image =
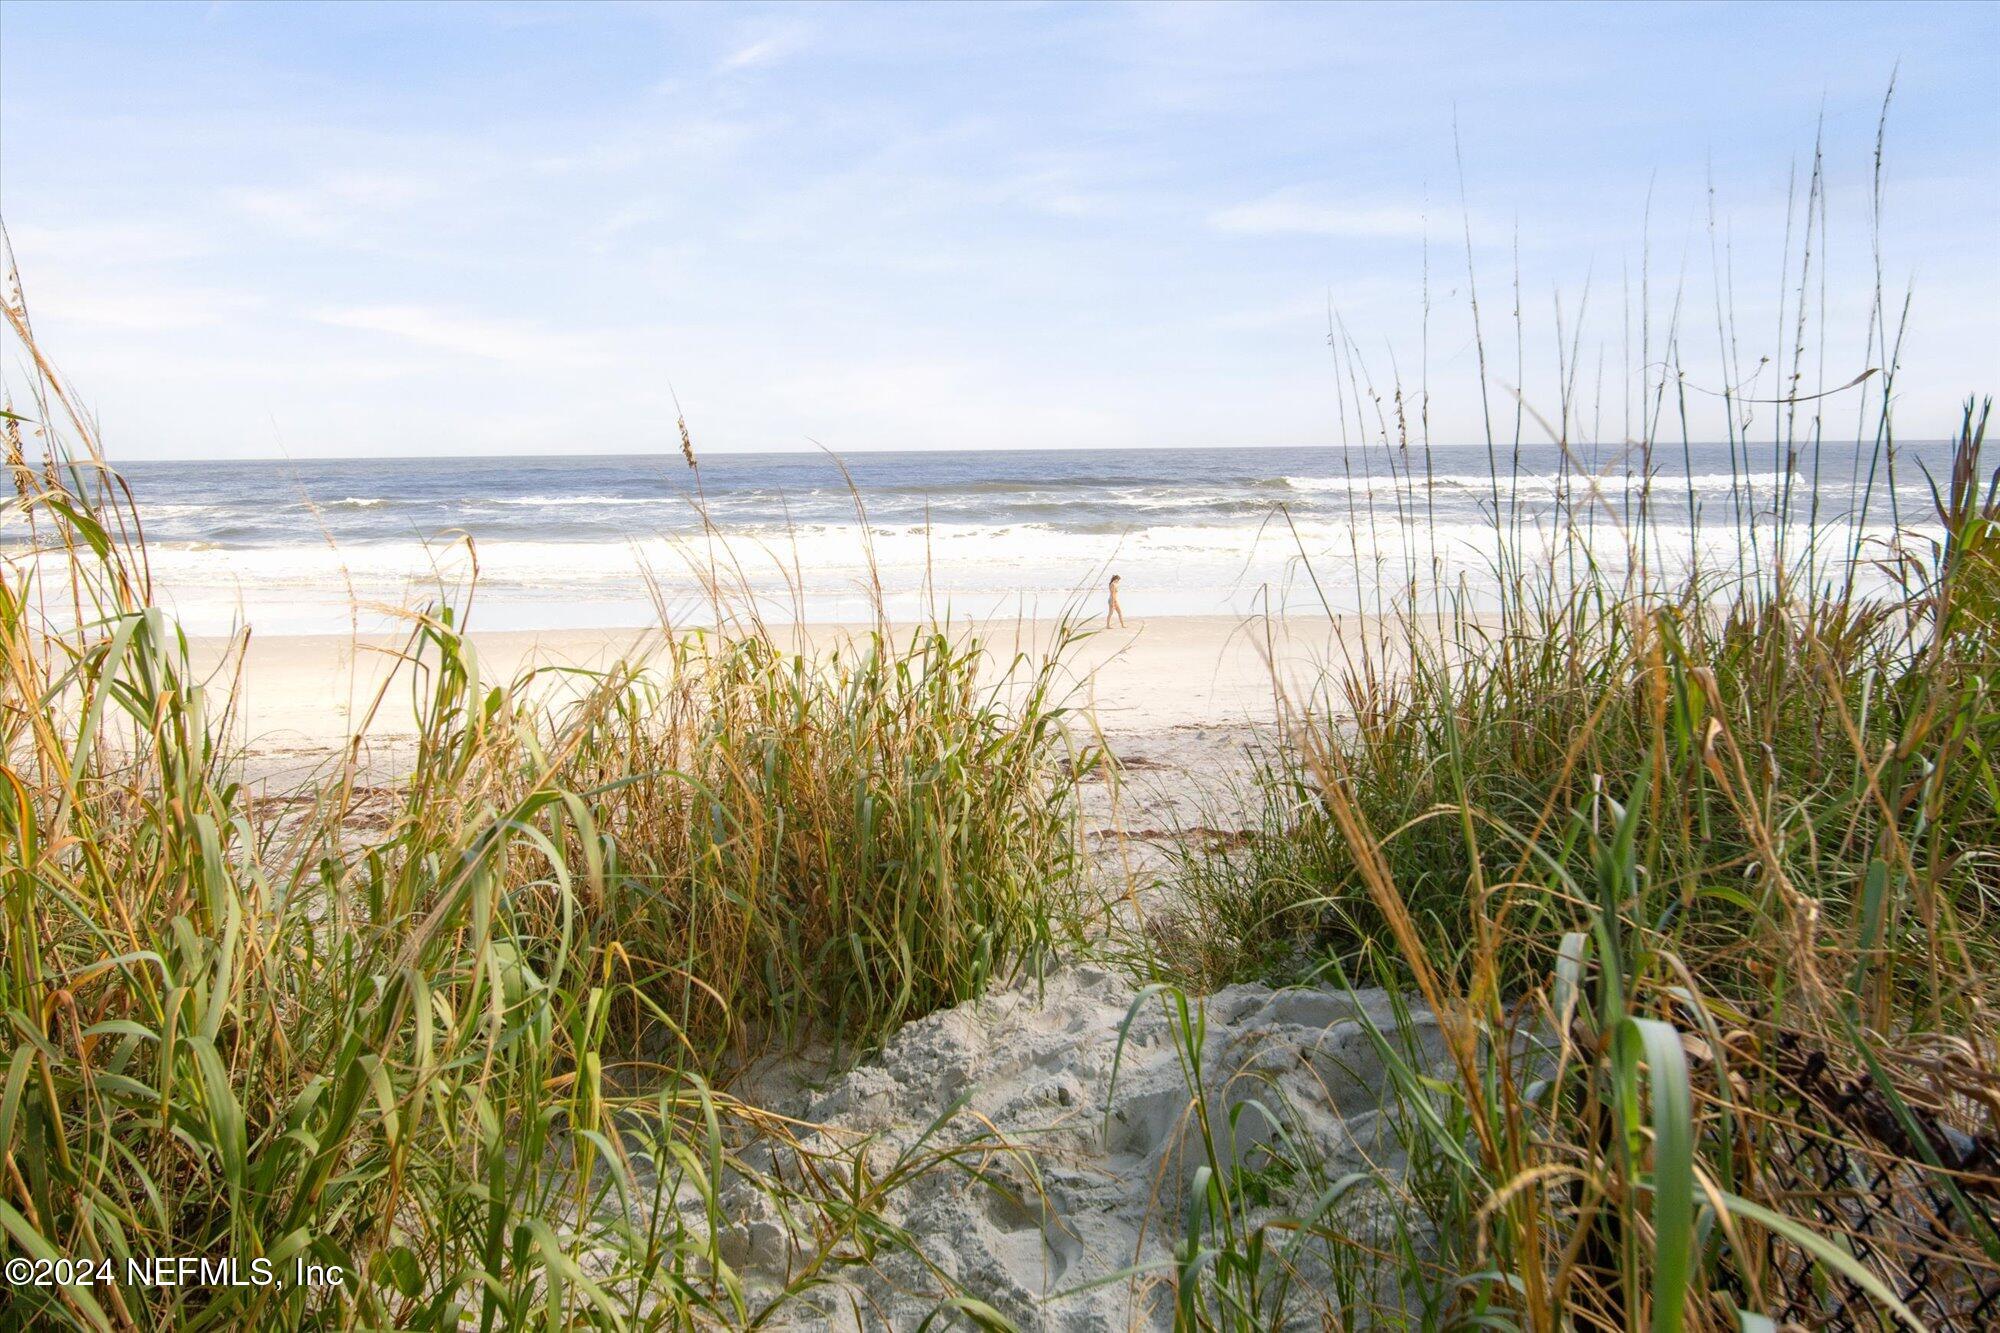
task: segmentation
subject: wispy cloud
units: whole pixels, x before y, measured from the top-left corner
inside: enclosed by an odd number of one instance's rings
[[[887,432],[892,439],[940,442],[961,448],[1017,448],[1027,443],[1075,446],[1084,441],[1133,444],[1138,433],[1129,417],[1110,405],[1085,402],[1046,402],[1023,396],[1009,375],[982,361],[924,355],[848,357],[836,354],[819,358],[769,383],[765,391],[799,420],[813,422],[833,448],[865,447]],[[952,421],[948,434],[938,423]]]
[[[1214,320],[1215,328],[1231,331],[1260,331],[1279,328],[1314,329],[1325,324],[1328,318],[1328,297],[1307,293],[1293,298],[1276,300],[1260,306],[1247,306],[1219,313]]]
[[[613,353],[612,340],[589,332],[556,332],[525,321],[484,318],[417,305],[374,305],[316,310],[312,318],[323,324],[395,337],[443,352],[516,365],[540,367],[577,367],[600,363]]]
[[[1337,199],[1297,188],[1286,188],[1213,213],[1208,220],[1218,231],[1246,235],[1307,235],[1359,239],[1419,239],[1438,225],[1423,209],[1404,206],[1372,204]]]
[[[353,232],[365,221],[386,211],[398,210],[439,197],[442,187],[436,180],[420,176],[348,172],[293,187],[241,187],[224,192],[226,201],[243,213],[300,238],[321,241],[337,239]]]
[[[775,64],[796,54],[806,46],[809,33],[805,24],[793,23],[769,31],[736,47],[719,61],[716,68],[718,73],[732,73]]]
[[[32,225],[9,228],[9,238],[16,253],[33,272],[46,265],[58,269],[73,267],[99,269],[117,266],[149,266],[204,257],[216,251],[215,239],[193,224],[133,219],[129,220],[71,222],[60,226]]]
[[[131,332],[163,333],[192,328],[225,326],[264,307],[268,302],[254,294],[214,287],[173,284],[157,285],[121,278],[115,282],[75,283],[60,280],[57,286],[36,290],[35,299],[60,315],[64,322]]]

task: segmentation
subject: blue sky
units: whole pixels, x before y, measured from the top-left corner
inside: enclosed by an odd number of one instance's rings
[[[1828,225],[1811,261],[1809,382],[1834,385],[1871,363],[1869,181],[1878,105],[1895,66],[1882,251],[1891,304],[1914,290],[1898,414],[1904,435],[1944,434],[1964,394],[2000,389],[2000,115],[1992,95],[2000,5],[813,7],[6,4],[0,11],[0,202],[43,341],[97,410],[114,457],[654,451],[673,446],[673,387],[708,450],[1337,443],[1348,385],[1428,387],[1434,438],[1481,439],[1481,389],[1467,300],[1467,229],[1489,344],[1488,398],[1517,381],[1545,416],[1558,416],[1565,347],[1583,428],[1617,433],[1647,297],[1647,346],[1657,361],[1680,294],[1680,363],[1692,384],[1720,384],[1714,275],[1727,268],[1742,368],[1779,349],[1785,274],[1797,283],[1799,210],[1817,122],[1824,116]],[[1331,303],[1363,359],[1342,383],[1325,336]],[[1853,433],[1855,407],[1839,401],[1830,431]]]

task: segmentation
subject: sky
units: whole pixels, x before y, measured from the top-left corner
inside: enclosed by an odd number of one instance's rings
[[[1893,74],[1879,239],[1884,300],[1904,334],[1896,416],[1905,437],[1948,434],[1964,396],[2000,389],[2000,105],[1992,97],[2000,5],[843,6],[43,4],[0,5],[0,206],[41,343],[91,405],[113,458],[660,452],[674,448],[677,399],[702,451],[1338,444],[1394,425],[1397,384],[1408,419],[1443,443],[1514,430],[1514,394],[1576,434],[1628,435],[1649,381],[1691,384],[1697,437],[1720,432],[1708,395],[1728,381],[1777,398],[1792,374],[1800,277],[1808,297],[1801,388],[1833,387],[1885,359],[1869,328],[1877,275],[1871,189],[1877,120]],[[1832,432],[1852,434],[1868,409],[1855,390],[1821,401]],[[1824,224],[1804,222],[1816,140],[1823,148]]]

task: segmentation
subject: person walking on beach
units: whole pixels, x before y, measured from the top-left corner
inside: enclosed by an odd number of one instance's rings
[[[1109,579],[1107,618],[1107,628],[1109,628],[1114,617],[1120,627],[1125,627],[1125,621],[1119,601],[1119,585],[1121,576],[1115,574]]]

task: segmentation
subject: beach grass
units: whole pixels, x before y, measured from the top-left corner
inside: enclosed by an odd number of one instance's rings
[[[1685,545],[1668,548],[1653,517],[1669,480],[1655,462],[1690,439],[1684,285],[1608,448],[1566,353],[1547,412],[1516,391],[1513,438],[1489,434],[1496,557],[1484,596],[1442,573],[1423,508],[1430,472],[1420,387],[1373,387],[1351,339],[1334,338],[1356,448],[1378,449],[1410,481],[1391,514],[1355,513],[1360,531],[1390,519],[1408,536],[1406,584],[1376,582],[1373,624],[1336,664],[1282,702],[1278,742],[1259,747],[1247,826],[1235,840],[1183,839],[1167,878],[1173,896],[1133,943],[1138,965],[1167,986],[1198,992],[1232,981],[1392,988],[1433,1014],[1449,1040],[1442,1068],[1413,1054],[1407,1023],[1384,1025],[1378,1043],[1408,1160],[1402,1180],[1370,1182],[1400,1244],[1352,1239],[1347,1326],[1652,1329],[1984,1328],[2000,1314],[2000,778],[2000,476],[1986,447],[1991,401],[1970,400],[1940,466],[1913,461],[1892,420],[1903,323],[1878,272],[1864,367],[1850,382],[1814,384],[1813,272],[1826,237],[1822,163],[1816,152],[1780,304],[1779,341],[1755,367],[1727,302],[1728,269],[1717,244],[1716,329],[1730,484],[1703,509],[1689,485]],[[1189,1235],[1215,1273],[1184,1326],[1252,1328],[1242,1312],[1282,1274],[1254,1251],[1300,1231],[1343,1243],[1317,1212],[1256,1216],[1223,1184]],[[1553,502],[1520,491],[1522,432],[1539,431],[1563,457]],[[1858,398],[1855,435],[1835,446],[1828,399]],[[1896,486],[1919,475],[1928,503],[1912,508]],[[1656,325],[1641,300],[1641,346]],[[1776,366],[1777,391],[1751,388]]]
[[[1383,1271],[1351,1321],[1407,1324],[1413,1303],[1441,1326],[1562,1328],[1980,1327],[2000,1314],[2000,1052],[1993,1019],[2000,968],[2000,480],[1984,450],[1990,404],[1969,403],[1926,514],[1901,514],[1895,529],[1759,568],[1658,567],[1636,543],[1615,575],[1599,561],[1589,497],[1553,512],[1553,539],[1512,545],[1495,604],[1447,590],[1386,608],[1372,642],[1285,704],[1282,742],[1261,752],[1251,824],[1236,841],[1184,840],[1169,879],[1177,892],[1140,947],[1155,975],[1200,992],[1231,981],[1388,986],[1422,1000],[1451,1037],[1447,1070],[1428,1068],[1384,1031],[1410,1167],[1384,1203],[1436,1246],[1356,1253]],[[1207,1228],[1218,1272],[1255,1273],[1239,1218]],[[1216,1297],[1195,1324],[1240,1329],[1242,1301]],[[1262,1231],[1315,1225],[1292,1217],[1264,1220]],[[1809,481],[1789,503],[1817,513]]]
[[[414,616],[390,689],[409,691],[418,726],[411,770],[385,800],[342,762],[301,790],[269,797],[242,784],[228,743],[237,658],[205,674],[151,593],[140,519],[19,310],[9,308],[38,393],[6,422],[12,506],[34,552],[9,564],[0,611],[4,933],[0,1225],[9,1257],[85,1264],[83,1281],[9,1285],[7,1323],[79,1328],[740,1326],[756,1322],[835,1272],[912,1242],[880,1222],[880,1198],[957,1149],[909,1153],[888,1168],[851,1158],[720,1090],[751,1054],[827,1042],[850,1057],[908,1020],[1040,964],[1070,920],[1064,899],[1078,872],[1073,787],[1091,759],[1067,748],[1056,653],[1016,662],[982,685],[983,646],[940,625],[899,638],[885,626],[816,661],[786,651],[754,622],[676,639],[666,657],[595,672],[485,679],[457,606],[439,603]],[[750,1186],[793,1220],[807,1252],[778,1291],[748,1292],[724,1257],[724,1182]],[[127,1280],[127,1262],[160,1256],[234,1259],[239,1271],[158,1285]],[[941,1306],[976,1321],[986,1312],[940,1275]],[[289,1279],[306,1262],[340,1276],[316,1285]]]
[[[927,1275],[937,1324],[1011,1325],[891,1215],[890,1196],[916,1178],[1034,1154],[991,1133],[926,1132],[890,1161],[731,1094],[758,1056],[814,1049],[838,1067],[914,1020],[1073,954],[1116,956],[1151,983],[1137,1003],[1166,1005],[1188,1084],[1188,1188],[1158,1196],[1172,1258],[1102,1278],[1164,1280],[1176,1328],[1375,1327],[1681,1329],[1975,1327],[2000,1316],[2000,1051],[1993,1018],[2000,967],[2000,476],[1987,473],[1985,406],[1970,404],[1927,514],[1896,514],[1891,535],[1820,511],[1820,428],[1796,370],[1757,458],[1732,409],[1729,561],[1659,550],[1647,513],[1663,417],[1647,416],[1615,482],[1567,464],[1552,507],[1520,503],[1517,466],[1492,453],[1497,600],[1469,594],[1414,544],[1401,590],[1379,585],[1350,659],[1280,698],[1240,837],[1184,839],[1157,899],[1106,938],[1087,907],[1078,792],[1101,758],[1071,723],[1067,625],[1046,652],[1005,657],[946,623],[873,630],[807,656],[713,586],[713,629],[669,635],[663,652],[589,671],[538,665],[506,680],[484,673],[460,596],[415,610],[378,710],[406,693],[418,729],[407,774],[381,787],[351,749],[295,792],[252,789],[230,745],[241,654],[203,671],[152,593],[143,522],[16,302],[8,309],[35,394],[5,419],[14,523],[34,550],[0,581],[0,872],[6,928],[0,984],[0,1250],[84,1266],[82,1281],[10,1288],[0,1320],[41,1328],[691,1328],[820,1319],[822,1289],[891,1255]],[[1401,1019],[1373,1030],[1399,1170],[1333,1175],[1270,1107],[1271,1145],[1246,1158],[1209,1107],[1236,1071],[1205,1068],[1202,993],[1239,980],[1390,991]],[[156,1255],[338,1272],[331,1284],[100,1281]],[[794,1253],[781,1281],[747,1280],[731,1232],[756,1210],[783,1217]],[[1398,530],[1421,534],[1428,465],[1401,412],[1377,442],[1402,472]],[[1852,464],[1893,487],[1898,458],[1885,382]],[[1870,338],[1892,380],[1896,355],[1879,298]],[[1569,456],[1577,413],[1565,397],[1548,431]],[[1441,1063],[1411,1036],[1421,1016],[1443,1035]]]

